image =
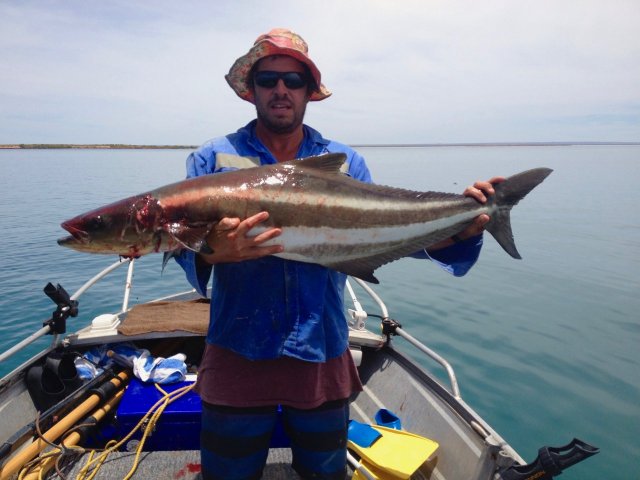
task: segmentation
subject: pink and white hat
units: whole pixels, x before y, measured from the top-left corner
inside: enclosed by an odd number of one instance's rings
[[[321,101],[332,94],[321,82],[321,73],[308,55],[308,46],[301,36],[287,29],[277,28],[258,37],[247,54],[237,59],[225,77],[228,83],[240,98],[253,103],[254,99],[253,92],[249,87],[248,76],[258,60],[272,55],[286,55],[294,58],[308,67],[318,89],[312,92],[310,101]]]

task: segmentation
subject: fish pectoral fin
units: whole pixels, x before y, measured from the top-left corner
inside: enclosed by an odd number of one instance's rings
[[[162,265],[161,269],[161,273],[163,273],[166,266],[172,258],[176,258],[180,257],[180,256],[183,251],[183,249],[179,248],[180,249],[176,249],[164,252],[163,257]]]
[[[165,229],[170,236],[178,243],[184,247],[195,252],[201,252],[206,245],[205,239],[212,227],[212,224],[193,225],[185,225],[178,223],[175,223],[166,225]]]

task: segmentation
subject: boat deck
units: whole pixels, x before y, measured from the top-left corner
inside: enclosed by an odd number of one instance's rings
[[[169,479],[192,480],[201,479],[200,466],[200,452],[195,450],[189,451],[155,452],[143,452],[139,460],[139,464],[133,478],[155,478],[159,480]],[[291,467],[291,454],[289,449],[283,448],[281,449],[271,449],[262,479],[267,480],[296,480],[300,478]],[[112,480],[116,478],[124,478],[130,471],[135,460],[135,453],[117,452],[109,456],[108,460],[104,463],[94,478],[98,480]],[[75,478],[86,461],[82,457],[71,471],[69,478]]]

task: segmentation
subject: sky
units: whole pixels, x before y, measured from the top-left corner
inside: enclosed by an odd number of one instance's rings
[[[325,136],[348,144],[603,141],[640,142],[640,0],[467,0],[296,0],[243,1],[93,0],[0,0],[0,144],[25,143],[106,143],[198,145],[211,138],[233,132],[256,116],[254,106],[237,97],[223,78],[236,58],[246,53],[259,35],[275,27],[288,27],[303,36],[332,96],[324,101],[309,103],[305,121]]]

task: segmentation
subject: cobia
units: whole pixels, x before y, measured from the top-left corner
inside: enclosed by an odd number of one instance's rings
[[[380,266],[411,254],[462,231],[480,214],[486,213],[492,218],[485,227],[511,257],[521,258],[514,244],[510,222],[510,209],[551,173],[552,169],[536,168],[513,176],[495,186],[496,193],[484,204],[459,194],[413,191],[359,182],[339,172],[346,158],[344,154],[327,154],[320,156],[188,179],[113,203],[65,221],[61,226],[72,235],[58,240],[58,244],[85,252],[135,257],[154,252],[169,252],[184,248],[198,252],[203,250],[205,236],[222,217],[246,218],[261,211],[269,211],[269,219],[262,228],[281,227],[283,234],[269,242],[283,245],[284,251],[276,256],[297,261],[315,263],[375,283],[374,271]]]

